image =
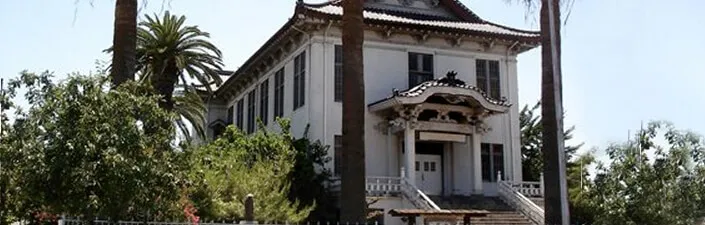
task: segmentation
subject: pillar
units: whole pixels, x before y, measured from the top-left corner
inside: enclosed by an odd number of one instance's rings
[[[405,156],[406,177],[411,184],[416,185],[415,180],[415,142],[416,140],[414,127],[412,126],[412,122],[406,122],[404,134]]]
[[[481,134],[478,132],[476,132],[471,135],[472,154],[473,176],[473,188],[474,194],[483,194],[482,166],[481,155]]]

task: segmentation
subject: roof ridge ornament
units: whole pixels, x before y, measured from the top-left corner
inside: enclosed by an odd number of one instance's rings
[[[456,78],[457,76],[457,72],[455,71],[449,71],[444,78],[439,79],[438,82],[441,83],[446,84],[450,86],[458,87],[466,85],[465,84],[465,82]]]

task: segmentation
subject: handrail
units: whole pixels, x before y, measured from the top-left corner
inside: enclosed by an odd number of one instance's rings
[[[398,177],[371,176],[366,177],[366,190],[368,196],[393,196],[401,192],[401,179],[402,178]]]
[[[416,207],[429,210],[441,210],[441,208],[434,203],[430,198],[413,184],[406,178],[402,178],[402,189],[404,193],[409,199],[412,203],[416,205]]]
[[[544,209],[540,207],[512,187],[511,181],[506,181],[498,180],[498,190],[500,198],[508,204],[514,208],[520,211],[530,219],[537,224],[544,224]]]
[[[538,181],[524,181],[518,182],[514,181],[514,182],[510,184],[515,191],[517,191],[523,195],[529,197],[543,197],[543,194],[542,183]]]

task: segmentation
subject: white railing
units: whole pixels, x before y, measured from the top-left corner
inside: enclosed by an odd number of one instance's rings
[[[498,192],[499,196],[503,201],[511,206],[515,209],[521,212],[535,223],[538,224],[544,224],[544,209],[539,206],[525,196],[518,190],[514,188],[511,181],[503,181],[501,178],[501,171],[497,176]]]
[[[401,176],[402,184],[401,186],[402,192],[408,200],[412,202],[416,207],[420,209],[433,210],[441,210],[439,206],[438,206],[424,193],[408,180],[406,176],[403,167],[401,170]]]
[[[402,192],[401,183],[401,177],[379,177],[371,176],[366,178],[366,186],[367,196],[396,196]]]
[[[429,210],[441,210],[427,195],[420,190],[414,185],[409,182],[407,178],[402,178],[402,192],[417,208]]]
[[[543,197],[543,191],[542,184],[541,182],[529,181],[524,181],[520,182],[515,182],[511,183],[512,189],[513,189],[518,192],[527,197]]]
[[[418,189],[415,185],[410,183],[407,178],[401,177],[368,176],[366,179],[366,191],[368,197],[386,197],[404,195],[407,199],[411,201],[413,205],[420,209],[435,210],[440,210],[440,208],[422,191]],[[329,185],[330,190],[340,190],[340,179],[334,179]],[[404,175],[402,171],[402,176]]]

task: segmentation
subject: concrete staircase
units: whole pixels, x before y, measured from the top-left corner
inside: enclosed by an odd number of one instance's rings
[[[531,225],[534,223],[522,214],[504,203],[497,197],[471,196],[453,196],[449,197],[433,196],[428,196],[442,209],[478,209],[490,211],[490,214],[485,217],[471,218],[471,224],[490,225],[504,224],[509,225]]]

